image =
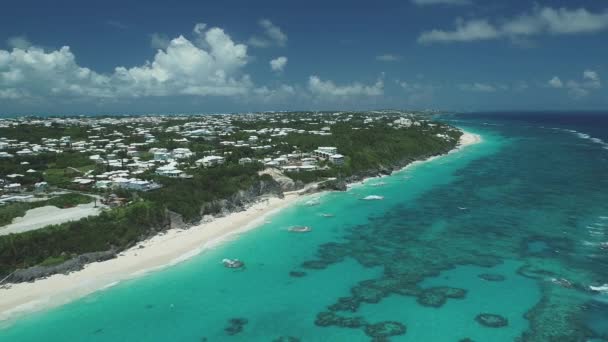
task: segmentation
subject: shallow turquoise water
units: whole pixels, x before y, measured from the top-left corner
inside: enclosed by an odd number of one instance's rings
[[[468,337],[476,341],[510,341],[528,331],[528,340],[539,340],[570,329],[570,336],[600,337],[608,332],[604,296],[585,291],[586,285],[608,283],[608,264],[597,243],[607,240],[608,208],[607,151],[600,145],[534,121],[514,122],[483,117],[456,119],[455,123],[482,135],[485,142],[425,163],[419,164],[386,178],[371,180],[344,193],[331,193],[320,196],[321,205],[310,207],[299,204],[276,215],[271,222],[178,265],[118,285],[63,306],[23,317],[0,331],[0,341],[270,341],[281,336],[292,336],[304,341],[370,341],[363,328],[321,327],[314,324],[318,313],[325,312],[342,297],[357,302],[356,311],[333,309],[339,317],[360,317],[369,324],[394,320],[406,326],[406,334],[392,337],[391,341],[457,341]],[[465,298],[448,298],[441,307],[422,306],[417,299],[422,290],[442,286],[466,290]],[[493,313],[505,317],[510,324],[501,328],[486,328],[474,320],[479,313]],[[243,271],[232,271],[221,267],[220,260],[226,257],[243,259],[248,267]],[[229,336],[225,330],[231,317],[248,319],[241,333]],[[309,234],[291,234],[285,229],[295,224],[314,227]],[[552,278],[566,278],[576,286],[569,290],[551,282]],[[487,281],[478,276],[485,273],[504,275],[504,281]],[[383,201],[360,201],[370,194],[385,196]],[[547,328],[548,317],[558,318],[568,316]],[[303,277],[289,276],[291,271],[307,272]],[[332,218],[322,217],[322,212],[336,215]],[[385,186],[371,186],[381,181]]]

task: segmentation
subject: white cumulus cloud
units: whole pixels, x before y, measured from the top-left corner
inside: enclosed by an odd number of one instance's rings
[[[568,80],[567,82],[563,83],[560,78],[556,76],[551,79],[548,83],[550,87],[558,89],[562,88],[567,89],[568,93],[572,98],[576,99],[580,99],[589,95],[591,91],[596,90],[602,88],[601,79],[599,74],[595,71],[589,69],[582,72],[582,80]]]
[[[555,76],[548,81],[548,85],[553,88],[563,88],[563,83],[559,77]]]
[[[253,45],[251,46],[262,48],[269,47],[274,45],[278,46],[283,47],[287,44],[288,37],[281,29],[281,28],[274,24],[268,19],[260,19],[259,24],[264,31],[263,36],[253,36],[248,40],[248,44]]]
[[[456,29],[452,31],[434,30],[424,32],[419,36],[418,41],[425,44],[436,42],[464,42],[494,39],[500,36],[500,33],[494,26],[484,19],[485,20],[473,20],[464,22],[459,20],[456,25]]]
[[[418,39],[419,43],[452,42],[467,42],[492,39],[507,38],[516,40],[527,37],[545,34],[558,35],[595,33],[608,29],[608,9],[601,12],[593,13],[584,8],[575,9],[544,7],[536,7],[530,12],[495,23],[486,18],[464,21],[460,19],[456,22],[456,27],[452,30],[435,29],[421,33]]]
[[[583,78],[587,87],[596,89],[601,88],[601,82],[599,74],[597,72],[590,70],[585,70],[583,74]]]
[[[8,39],[7,38],[7,43],[11,48],[26,49],[32,46],[31,42],[24,36],[15,36]]]
[[[274,59],[269,62],[271,69],[276,72],[282,72],[284,69],[288,61],[288,58],[284,56],[281,56]]]
[[[69,47],[65,46],[58,50],[47,52],[37,47],[22,48],[14,47],[12,51],[0,50],[0,87],[3,91],[1,96],[5,98],[43,98],[67,96],[92,97],[130,97],[184,95],[210,95],[229,96],[247,93],[253,86],[249,76],[241,71],[248,61],[247,46],[236,43],[222,29],[215,27],[206,30],[197,25],[197,40],[203,45],[198,45],[185,37],[180,36],[164,43],[165,48],[160,47],[153,59],[139,66],[131,67],[116,67],[113,73],[101,74],[79,65]]]
[[[365,85],[357,82],[345,85],[336,85],[332,80],[323,80],[317,76],[314,75],[309,77],[308,86],[309,91],[314,95],[325,97],[340,97],[363,96],[379,96],[384,94],[384,83],[382,80],[378,80],[374,85]]]

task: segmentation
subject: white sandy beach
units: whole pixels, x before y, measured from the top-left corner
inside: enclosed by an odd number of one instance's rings
[[[161,235],[156,236],[123,253],[116,258],[103,262],[89,264],[83,270],[66,275],[55,275],[30,283],[11,284],[9,289],[0,289],[0,321],[5,321],[27,312],[58,306],[91,293],[111,286],[123,280],[142,275],[150,271],[169,266],[194,256],[202,251],[238,234],[261,225],[269,216],[303,198],[296,192],[290,192],[283,199],[271,198],[258,202],[244,211],[215,219],[211,222],[203,223],[185,230],[179,229],[172,229]],[[481,136],[465,132],[461,138],[458,149],[481,141]]]
[[[461,149],[467,146],[475,144],[480,143],[482,140],[481,136],[477,134],[473,134],[465,131],[463,135],[461,136],[457,149]]]

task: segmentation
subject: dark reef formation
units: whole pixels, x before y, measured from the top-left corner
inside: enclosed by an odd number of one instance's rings
[[[443,287],[435,287],[433,288],[425,289],[418,295],[417,300],[418,303],[424,306],[435,307],[440,307],[444,305],[448,298],[457,299],[463,299],[466,295],[466,290],[457,288]]]
[[[348,317],[340,316],[332,312],[322,312],[316,315],[315,325],[322,327],[334,326],[346,328],[359,328],[365,326],[366,324],[365,320],[361,317]]]
[[[244,318],[233,318],[228,321],[228,325],[224,330],[227,334],[231,336],[234,335],[241,333],[244,329],[245,326],[248,322],[248,320]]]
[[[400,335],[404,335],[406,332],[406,326],[401,323],[394,321],[385,321],[374,324],[370,324],[365,327],[365,334],[377,340],[386,340],[388,337]]]
[[[476,316],[475,319],[478,323],[486,327],[494,328],[498,328],[507,326],[509,321],[505,318],[497,314],[485,313],[481,313]]]
[[[483,274],[478,275],[478,277],[484,280],[492,282],[501,282],[507,279],[506,278],[506,277],[502,275],[498,274],[483,273]]]
[[[300,271],[290,271],[289,273],[290,277],[298,278],[306,276],[306,272]]]

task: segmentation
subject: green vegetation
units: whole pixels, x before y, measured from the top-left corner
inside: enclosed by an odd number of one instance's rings
[[[190,170],[194,177],[190,179],[174,179],[163,177],[154,177],[156,181],[164,185],[162,189],[142,194],[144,198],[160,205],[164,205],[170,210],[181,214],[186,221],[193,221],[201,218],[201,208],[214,201],[227,198],[240,190],[244,190],[252,186],[260,177],[257,173],[262,167],[258,164],[243,166],[230,164],[213,168]],[[214,213],[211,207],[208,213]]]
[[[47,200],[32,202],[26,202],[10,203],[0,207],[0,226],[8,225],[17,217],[21,217],[25,215],[28,210],[49,205],[55,206],[59,208],[66,208],[73,207],[80,204],[84,204],[92,202],[93,198],[89,196],[78,194],[71,194],[63,194]]]
[[[85,218],[77,221],[47,227],[43,229],[16,234],[0,236],[0,275],[6,275],[18,268],[25,268],[36,265],[60,263],[61,258],[66,259],[73,256],[91,252],[104,251],[112,249],[122,250],[131,246],[143,237],[152,233],[163,227],[165,220],[164,209],[158,205],[148,201],[139,201],[127,207],[113,209],[102,213],[98,216]]]
[[[25,186],[30,186],[37,182],[46,181],[51,185],[66,188],[70,187],[75,171],[68,168],[73,168],[78,170],[83,173],[96,167],[91,161],[86,154],[75,152],[66,152],[62,153],[41,153],[34,156],[19,157],[15,159],[0,159],[0,175],[17,174],[25,175],[15,180]],[[28,169],[33,169],[37,171],[36,173],[26,173]],[[20,164],[25,161],[27,164]]]
[[[49,126],[41,125],[31,125],[21,124],[16,127],[8,128],[0,128],[0,136],[10,139],[22,140],[25,136],[28,141],[39,143],[44,138],[55,139],[59,139],[65,136],[69,136],[73,139],[83,139],[88,136],[86,127],[82,126],[72,126],[53,124]]]
[[[332,136],[324,136],[305,134],[290,134],[284,140],[288,143],[282,145],[281,153],[288,153],[294,146],[303,151],[313,151],[319,146],[336,146],[340,154],[346,155],[344,166],[331,166],[327,169],[308,172],[289,173],[289,177],[295,180],[300,180],[306,183],[329,177],[343,178],[363,172],[389,167],[394,164],[399,164],[405,161],[411,161],[433,155],[444,153],[455,147],[461,133],[457,131],[446,131],[447,126],[441,125],[416,127],[404,129],[396,129],[385,126],[375,126],[367,129],[355,130],[349,124],[339,124],[332,126]],[[452,139],[448,141],[436,134],[447,134]]]
[[[69,260],[69,256],[68,256],[64,254],[63,255],[57,256],[51,256],[46,259],[39,264],[37,265],[40,266],[51,266],[58,265],[68,260]]]

